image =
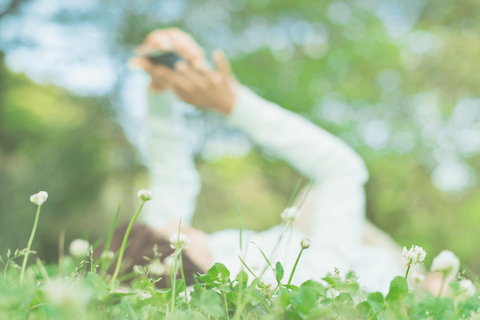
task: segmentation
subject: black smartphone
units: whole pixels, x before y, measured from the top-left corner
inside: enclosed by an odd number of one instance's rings
[[[176,63],[182,59],[179,55],[175,53],[170,51],[166,52],[162,52],[159,51],[155,52],[149,53],[145,55],[149,61],[153,64],[161,64],[173,69]]]

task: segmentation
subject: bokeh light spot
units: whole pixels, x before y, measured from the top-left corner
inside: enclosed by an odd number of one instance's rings
[[[350,20],[352,15],[352,9],[347,3],[340,1],[331,4],[327,10],[327,15],[330,21],[335,24],[339,25],[343,25],[347,24]]]

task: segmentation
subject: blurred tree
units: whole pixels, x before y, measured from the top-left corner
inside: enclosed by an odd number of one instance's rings
[[[98,236],[105,236],[110,220],[113,215],[112,200],[117,205],[122,200],[124,214],[133,212],[135,189],[139,176],[144,170],[136,159],[136,150],[124,139],[122,131],[111,119],[113,114],[107,103],[85,98],[73,97],[63,90],[53,86],[38,86],[22,75],[16,75],[6,71],[2,62],[0,69],[0,251],[24,247],[33,223],[35,206],[29,202],[29,195],[45,189],[49,194],[49,199],[42,211],[35,249],[42,251],[42,256],[50,260],[56,256],[59,231],[65,228],[67,240],[81,236],[82,231],[87,230],[96,236],[90,238],[95,241]]]
[[[4,16],[17,13],[17,11],[20,5],[27,2],[27,0],[11,0],[6,3],[1,5],[3,6],[0,9],[0,18],[1,20]]]

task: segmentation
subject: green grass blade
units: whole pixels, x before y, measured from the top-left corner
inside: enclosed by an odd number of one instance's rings
[[[295,187],[291,196],[287,207],[291,207],[295,199],[300,186],[302,181],[302,179],[300,178]]]
[[[257,287],[257,286],[260,281],[257,277],[256,279],[254,279],[246,295],[241,304],[237,309],[234,315],[233,320],[240,320],[242,316],[243,312],[243,310],[250,301],[250,299],[254,292]]]
[[[240,251],[243,252],[243,247],[242,242],[243,244],[242,237],[243,225],[241,217],[241,209],[239,196],[237,196],[237,212],[239,231],[239,239]]]
[[[115,215],[110,226],[107,238],[105,244],[104,251],[108,251],[110,249],[111,243],[111,242],[115,228],[116,223],[119,213],[121,206],[121,204],[119,204]]]
[[[252,242],[250,243],[254,244],[256,247],[257,245],[257,247],[270,267],[273,269],[272,265],[269,260],[261,249],[256,243]]]
[[[253,272],[247,265],[242,258],[238,255],[238,257],[247,270],[256,278],[258,278]]]
[[[299,210],[303,205],[308,195],[309,194],[314,183],[314,182],[315,181],[311,180],[308,186],[307,190],[298,207]]]

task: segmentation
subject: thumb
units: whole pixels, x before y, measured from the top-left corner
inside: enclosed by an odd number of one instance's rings
[[[230,76],[231,72],[230,64],[228,60],[223,52],[219,50],[218,50],[213,54],[213,59],[217,68],[218,72],[224,77],[226,78]]]
[[[147,72],[150,73],[151,73],[152,66],[151,64],[146,58],[137,56],[137,57],[132,58],[129,62],[129,66],[136,69],[137,68],[142,69]]]

